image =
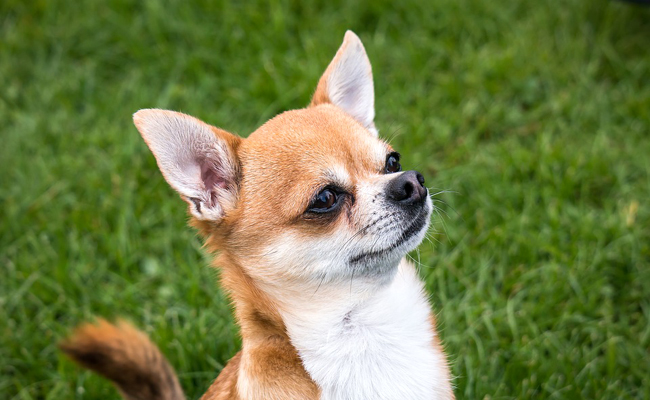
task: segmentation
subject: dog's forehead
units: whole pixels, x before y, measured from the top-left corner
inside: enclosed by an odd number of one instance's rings
[[[294,218],[302,213],[315,193],[327,185],[333,184],[354,192],[354,187],[367,177],[380,173],[385,163],[386,155],[391,148],[384,142],[376,138],[353,119],[335,107],[326,104],[305,109],[289,111],[272,119],[252,134],[241,144],[238,153],[242,169],[240,196],[242,206],[273,211],[273,215],[264,212],[265,223],[284,221]]]
[[[328,169],[330,173],[337,170],[346,169],[353,174],[381,167],[390,148],[386,143],[374,137],[352,118],[337,108],[328,104],[304,109],[288,111],[273,118],[248,137],[243,146],[243,162],[254,163],[268,163],[288,167],[292,165],[303,169],[303,174],[311,170],[323,172]]]

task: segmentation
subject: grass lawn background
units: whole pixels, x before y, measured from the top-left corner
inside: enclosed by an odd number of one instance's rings
[[[186,226],[185,205],[163,180],[150,153],[131,123],[131,113],[141,108],[158,107],[182,111],[244,136],[276,113],[305,105],[348,28],[354,30],[365,43],[375,73],[377,127],[403,155],[404,168],[418,168],[432,187],[453,192],[439,195],[440,216],[434,216],[434,242],[425,242],[413,256],[420,261],[452,366],[458,399],[599,399],[650,398],[650,8],[605,1],[540,2],[503,0],[476,0],[332,2],[264,1],[39,1],[3,0],[0,4],[0,393],[2,399],[103,399],[119,397],[107,382],[74,366],[59,354],[55,345],[72,326],[96,316],[125,316],[152,335],[176,369],[189,399],[199,397],[240,345],[227,300],[216,286],[216,274],[192,229]]]

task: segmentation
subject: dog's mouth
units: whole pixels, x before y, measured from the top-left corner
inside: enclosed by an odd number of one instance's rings
[[[405,244],[424,229],[427,224],[428,217],[428,213],[423,209],[414,219],[401,234],[393,244],[382,249],[365,252],[352,256],[349,260],[350,265],[363,264],[373,261],[383,259],[391,255],[397,249]]]

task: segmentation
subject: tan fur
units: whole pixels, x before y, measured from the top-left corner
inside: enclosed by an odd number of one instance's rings
[[[291,344],[283,322],[277,312],[277,308],[265,294],[257,288],[255,284],[240,265],[235,262],[224,251],[214,264],[221,269],[221,284],[230,294],[236,306],[235,315],[240,328],[244,348],[229,363],[202,398],[203,400],[238,399],[237,380],[247,381],[246,385],[260,394],[248,398],[280,399],[318,399],[318,389],[303,368],[295,349]],[[216,248],[216,244],[209,243],[212,249]]]
[[[279,313],[279,306],[258,284],[272,275],[277,280],[293,280],[292,276],[267,270],[256,262],[266,256],[262,251],[279,230],[293,232],[300,237],[318,237],[338,229],[358,230],[354,217],[343,213],[333,221],[316,222],[305,219],[304,213],[315,190],[328,183],[322,176],[323,169],[340,164],[350,173],[349,189],[354,195],[355,183],[381,173],[385,161],[378,155],[378,145],[383,155],[391,151],[390,146],[372,137],[367,129],[345,112],[330,103],[327,93],[327,76],[351,39],[346,34],[346,40],[318,84],[310,107],[286,112],[269,121],[244,140],[217,128],[210,127],[216,136],[224,140],[232,157],[237,160],[236,201],[225,205],[223,219],[214,222],[192,217],[191,223],[205,237],[207,250],[218,255],[214,264],[221,272],[221,284],[235,304],[235,317],[241,329],[243,348],[230,361],[202,398],[204,400],[249,399],[319,399],[319,389],[305,370]],[[168,375],[169,367],[160,353],[146,337],[128,325],[120,324],[116,326],[100,321],[99,325],[83,325],[61,348],[76,361],[113,380],[127,398],[171,399],[177,397],[155,397],[153,393],[135,394],[129,376],[140,371],[152,381],[159,382]],[[182,396],[176,377],[160,387],[176,396]],[[108,364],[88,360],[88,355],[100,353]],[[146,128],[136,115],[136,124],[141,132]],[[442,350],[436,335],[432,346]],[[435,332],[435,320],[431,315],[431,322]],[[166,392],[158,396],[171,396]]]
[[[96,372],[112,381],[125,398],[131,400],[180,400],[184,398],[183,391],[173,370],[157,347],[144,334],[122,320],[115,325],[100,319],[97,324],[85,324],[77,328],[71,336],[59,345],[61,350],[77,363]]]

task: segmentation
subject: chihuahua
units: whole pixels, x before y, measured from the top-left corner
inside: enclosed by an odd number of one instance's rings
[[[189,116],[171,111],[147,109],[136,112],[133,121],[154,156],[166,181],[187,202],[192,224],[204,236],[208,250],[215,252],[222,285],[232,299],[242,338],[242,350],[231,359],[201,399],[207,400],[230,399],[453,399],[450,374],[427,297],[414,267],[403,258],[425,238],[433,206],[421,173],[401,170],[400,155],[379,138],[374,122],[374,89],[370,62],[359,38],[348,30],[338,51],[321,78],[308,108],[280,113],[244,139]],[[145,335],[124,322],[112,324],[103,320],[81,326],[60,346],[73,360],[109,378],[126,399],[183,400],[184,396],[177,377],[159,350]]]

